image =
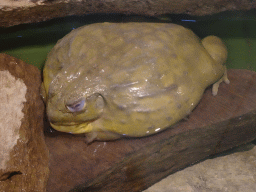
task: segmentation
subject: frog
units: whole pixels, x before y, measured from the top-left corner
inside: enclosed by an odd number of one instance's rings
[[[42,95],[46,104],[46,111],[51,127],[58,131],[74,134],[85,134],[86,142],[116,140],[124,137],[139,138],[156,134],[172,127],[190,114],[200,101],[206,89],[212,85],[212,95],[216,96],[221,82],[229,83],[227,75],[226,63],[228,52],[224,43],[219,37],[211,35],[201,39],[190,29],[174,23],[154,23],[140,22],[114,23],[104,22],[86,25],[73,30],[57,42],[48,55],[45,64],[43,71]]]

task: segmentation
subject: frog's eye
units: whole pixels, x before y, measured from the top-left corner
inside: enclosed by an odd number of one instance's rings
[[[85,99],[83,99],[78,101],[77,101],[71,104],[66,104],[67,109],[71,112],[78,112],[82,111],[85,107],[86,106]]]

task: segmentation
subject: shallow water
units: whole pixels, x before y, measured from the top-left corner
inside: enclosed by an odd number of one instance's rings
[[[33,24],[25,24],[7,28],[0,28],[0,40],[1,38],[0,52],[3,52],[19,58],[28,63],[36,66],[40,69],[42,69],[47,54],[59,39],[68,33],[73,29],[87,24],[99,22],[125,22],[129,21],[138,22],[171,22],[179,24],[192,29],[198,36],[202,38],[209,35],[214,35],[218,36],[224,40],[228,48],[229,52],[227,63],[228,68],[247,69],[256,71],[256,10],[251,11],[235,12],[226,12],[210,16],[196,17],[185,15],[166,15],[155,18],[151,18],[136,16],[125,16],[116,14],[100,15],[90,15],[79,17],[75,16],[58,19],[54,19],[50,21]]]

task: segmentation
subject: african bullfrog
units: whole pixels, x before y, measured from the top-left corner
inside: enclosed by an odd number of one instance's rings
[[[85,133],[88,142],[95,140],[108,140],[117,139],[123,136],[136,137],[142,137],[157,133],[173,125],[190,114],[200,100],[205,90],[209,85],[214,84],[212,91],[213,95],[217,94],[219,84],[223,81],[229,83],[227,78],[225,62],[227,58],[227,50],[221,39],[215,36],[209,36],[201,40],[190,30],[179,25],[168,23],[97,23],[84,26],[74,30],[61,39],[57,43],[48,55],[43,72],[43,94],[47,109],[48,118],[52,127],[57,130],[77,134]]]

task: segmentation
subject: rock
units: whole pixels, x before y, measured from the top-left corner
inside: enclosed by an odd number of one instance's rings
[[[79,15],[97,13],[117,13],[129,15],[134,14],[148,16],[154,16],[164,14],[178,14],[207,15],[228,10],[247,10],[256,8],[256,2],[249,0],[219,0],[215,1],[209,0],[163,0],[159,1],[155,0],[147,1],[149,0],[103,0],[99,1],[91,0],[40,0],[1,0],[0,5],[0,27],[6,27],[26,23],[30,23],[43,21],[58,17],[61,17],[73,15]]]
[[[44,105],[41,99],[39,92],[41,81],[40,71],[35,67],[27,64],[20,60],[5,54],[0,54],[0,191],[24,191],[28,192],[33,191],[45,191],[45,188],[49,173],[48,164],[49,154],[44,139],[43,129]]]
[[[255,192],[256,186],[256,146],[253,144],[248,144],[240,147],[236,149],[235,148],[236,152],[229,155],[225,155],[217,157],[218,158],[209,159],[180,171],[173,174],[164,179],[146,190],[144,192],[209,192],[220,192],[224,191],[233,192]]]

